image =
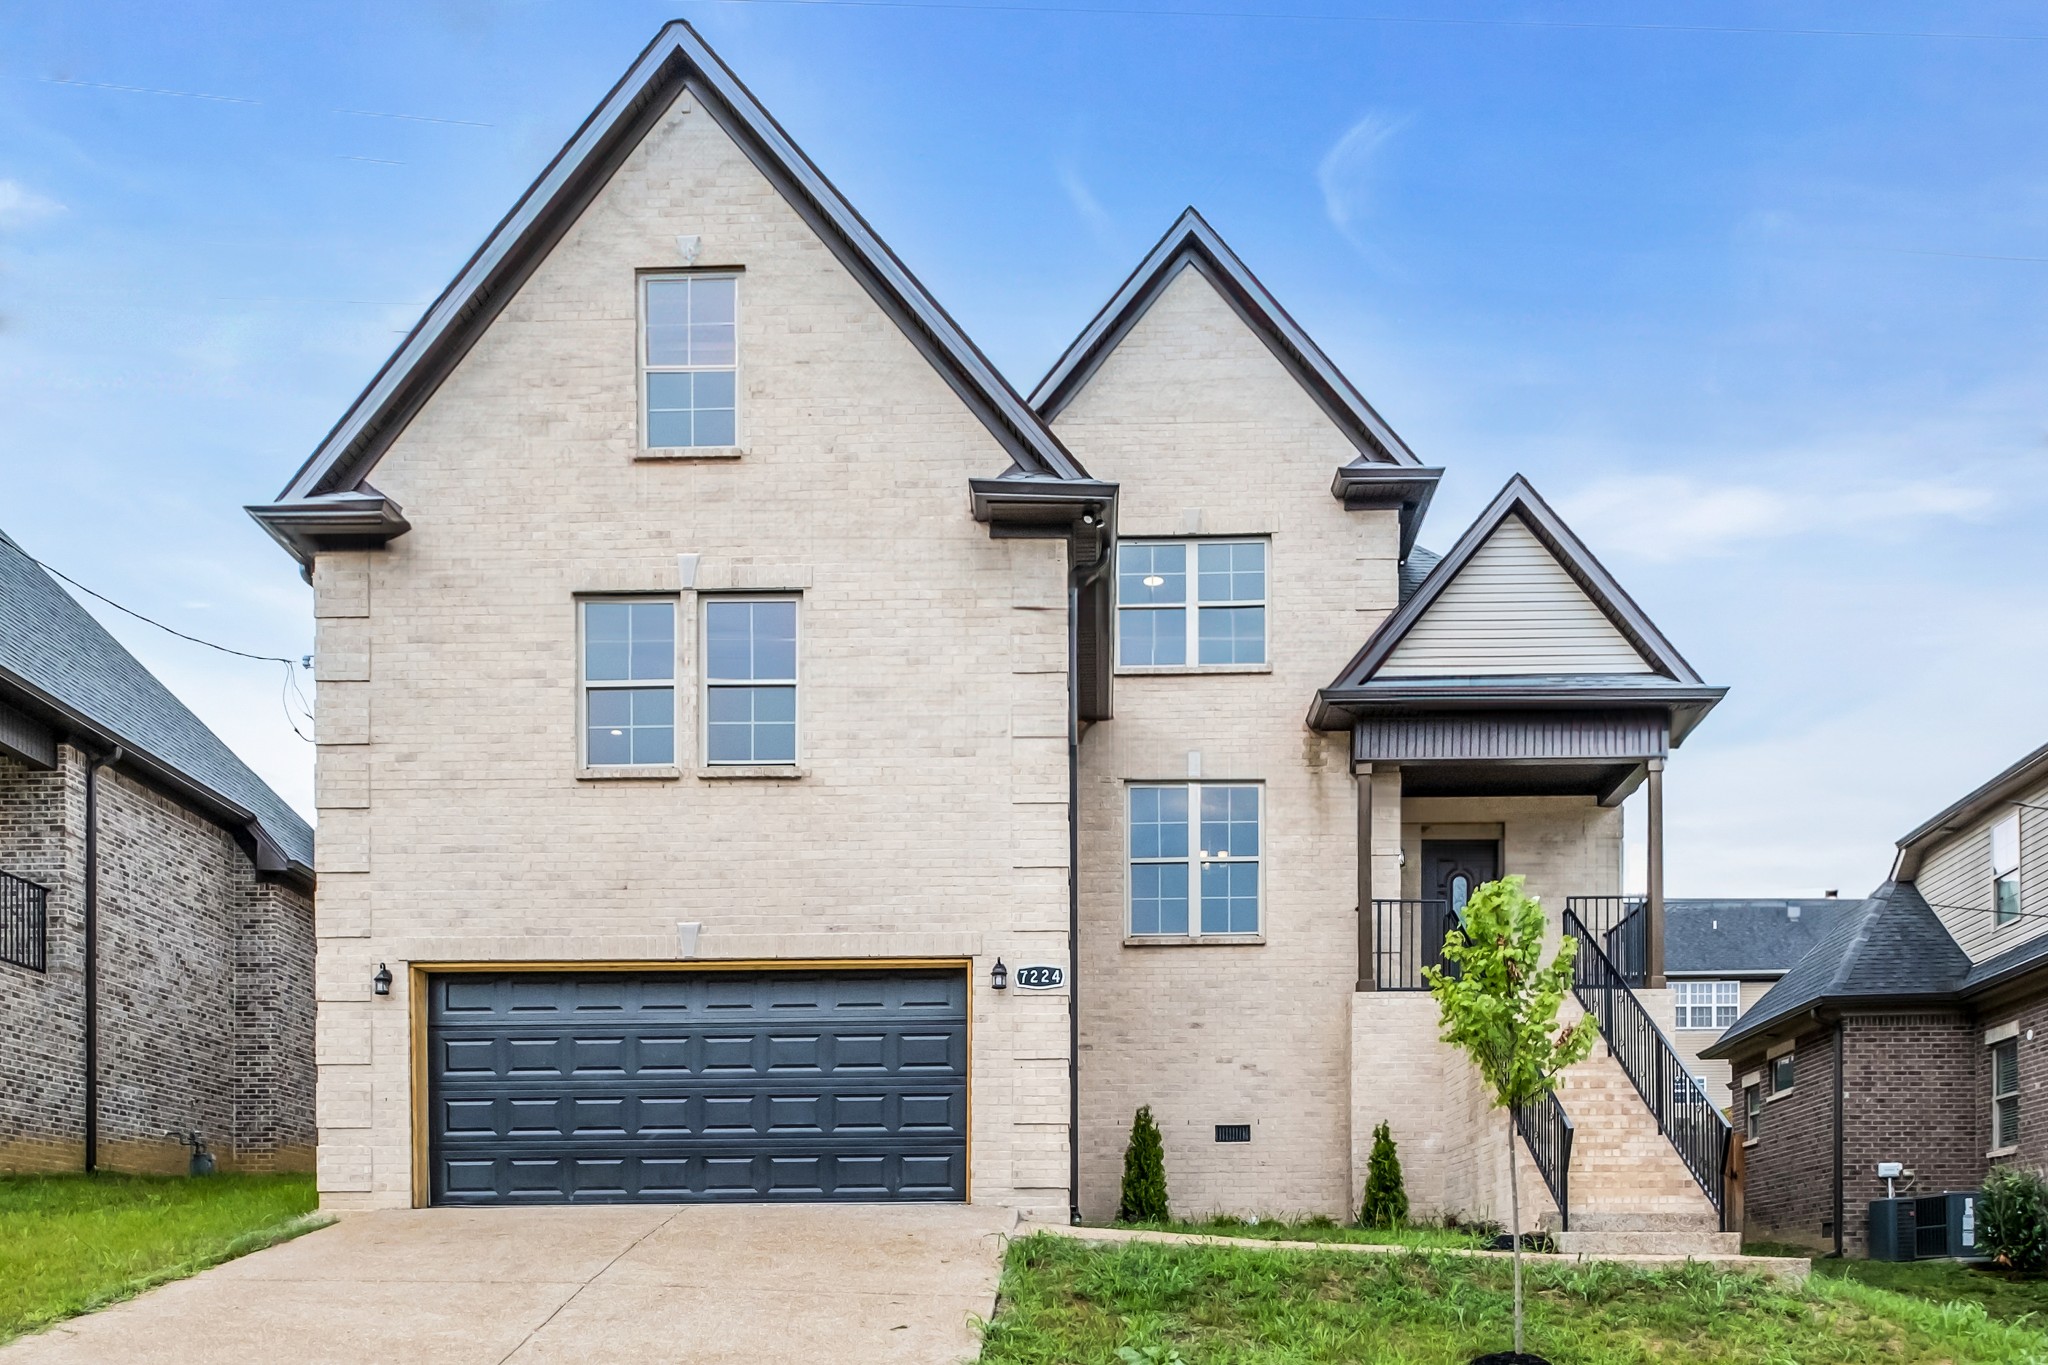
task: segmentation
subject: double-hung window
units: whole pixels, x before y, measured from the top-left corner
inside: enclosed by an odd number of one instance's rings
[[[694,275],[648,276],[642,282],[642,354],[645,445],[652,448],[731,447],[737,444],[736,403],[736,276]]]
[[[2014,811],[2005,816],[1992,827],[1990,838],[1991,872],[1991,892],[1995,924],[2000,926],[2016,922],[2021,915],[2020,856],[2020,812]]]
[[[1744,1121],[1744,1132],[1747,1140],[1757,1140],[1761,1135],[1764,1108],[1762,1087],[1759,1083],[1745,1086],[1743,1093]]]
[[[1123,543],[1118,549],[1118,665],[1124,667],[1244,666],[1266,664],[1267,543],[1262,540],[1226,541],[1144,541]]]
[[[1130,931],[1133,936],[1191,936],[1259,933],[1261,928],[1261,788],[1246,784],[1181,783],[1129,787]]]
[[[1770,1075],[1771,1091],[1773,1095],[1788,1092],[1793,1089],[1795,1082],[1795,1054],[1789,1052],[1770,1060]]]
[[[2009,1038],[1990,1047],[1993,1115],[1993,1149],[2016,1147],[2020,1138],[2020,1098],[2018,1038]]]
[[[1739,1013],[1740,987],[1737,981],[1672,981],[1676,1012],[1676,1027],[1680,1030],[1723,1031],[1734,1024]]]
[[[587,600],[581,603],[584,764],[591,767],[665,766],[675,764],[676,604],[672,601]]]
[[[705,754],[710,765],[794,765],[797,757],[797,599],[786,597],[706,597],[704,612],[704,672]]]

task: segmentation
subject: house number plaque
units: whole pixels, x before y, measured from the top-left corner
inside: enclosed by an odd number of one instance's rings
[[[1015,984],[1022,989],[1048,990],[1057,989],[1064,985],[1065,969],[1059,965],[1028,965],[1017,968],[1014,974]]]

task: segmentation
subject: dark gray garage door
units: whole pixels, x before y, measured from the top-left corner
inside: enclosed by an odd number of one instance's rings
[[[966,982],[962,971],[901,971],[450,974],[429,978],[430,1191],[434,1204],[864,1200],[959,1200],[965,1198],[966,1092]]]

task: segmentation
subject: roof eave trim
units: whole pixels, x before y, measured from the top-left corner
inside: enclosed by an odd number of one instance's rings
[[[1195,208],[1187,208],[1031,391],[1030,404],[1047,422],[1054,421],[1183,268],[1192,266],[1202,272],[1367,460],[1420,468],[1420,460]]]
[[[397,502],[380,494],[365,495],[352,494],[246,506],[245,511],[302,565],[310,567],[316,555],[324,550],[379,547],[412,529]]]
[[[1093,480],[1058,480],[1029,477],[970,478],[970,508],[975,521],[994,525],[1040,525],[1050,528],[1106,524],[1120,492],[1118,483]]]
[[[1626,689],[1546,683],[1517,686],[1512,679],[1499,683],[1445,687],[1423,679],[1376,682],[1348,688],[1329,686],[1318,691],[1308,717],[1309,728],[1320,730],[1348,729],[1365,709],[1384,707],[1459,710],[1541,707],[1664,708],[1670,712],[1671,743],[1674,748],[1727,693],[1727,687],[1665,683]]]
[[[1399,557],[1405,561],[1413,548],[1427,510],[1444,471],[1440,467],[1395,466],[1354,461],[1335,470],[1330,493],[1348,510],[1395,508],[1399,511],[1401,531]]]
[[[699,95],[755,161],[784,190],[793,189],[841,258],[858,260],[857,277],[891,312],[909,315],[949,379],[1006,448],[1025,467],[1062,477],[1086,478],[1085,470],[920,283],[687,22],[667,24],[489,235],[280,494],[280,504],[351,486],[362,477],[543,254],[602,185],[644,131],[639,124],[666,97],[686,89]]]
[[[1893,875],[1895,879],[1911,881],[1917,874],[1927,845],[1940,837],[1954,832],[2048,776],[2048,745],[2043,745],[1966,795],[1897,841],[1898,852]]]

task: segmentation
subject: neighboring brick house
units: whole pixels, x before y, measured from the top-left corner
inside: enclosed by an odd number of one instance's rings
[[[1733,1101],[1731,1066],[1724,1060],[1710,1060],[1699,1055],[1812,949],[1854,904],[1831,896],[1807,899],[1671,899],[1667,901],[1666,973],[1670,984],[1669,1010],[1658,1017],[1687,1067],[1715,1104],[1727,1108]]]
[[[1867,1203],[1887,1194],[1876,1164],[1898,1161],[1911,1173],[1899,1193],[1975,1189],[1996,1161],[2048,1164],[2048,1125],[2027,1117],[2048,1079],[2048,1005],[2048,779],[2048,746],[2043,746],[1900,840],[1892,879],[1847,913],[1825,938],[1703,1055],[1731,1063],[1736,1076],[1738,1123],[1745,1131],[1749,1235],[1863,1255],[1867,1247]]]
[[[1415,543],[1437,480],[1196,213],[1183,216],[1026,400],[1018,395],[688,25],[671,24],[643,54],[259,519],[311,576],[318,629],[320,1187],[328,1207],[622,1200],[973,1198],[1054,1217],[1109,1214],[1133,1109],[1153,1106],[1180,1208],[1342,1214],[1356,1204],[1372,1124],[1393,1121],[1418,1209],[1504,1213],[1506,1132],[1438,1031],[1421,975],[1467,892],[1503,873],[1634,945],[1602,1001],[1639,1013],[1663,993],[1661,794],[1665,758],[1719,699],[1526,481],[1513,479],[1440,559]],[[1546,1187],[1563,1189],[1562,1113],[1586,1094],[1573,1210],[1642,1209],[1713,1227],[1725,1128],[1690,1098],[1669,1125],[1701,1138],[1686,1165],[1614,1059],[1576,1069],[1561,1105],[1527,1119]],[[1648,787],[1650,895],[1624,925],[1595,911],[1619,893],[1622,798]]]
[[[189,1157],[183,1136],[197,1132],[224,1170],[308,1170],[313,1158],[312,829],[10,539],[0,533],[0,1036],[0,1170],[184,1171]]]

